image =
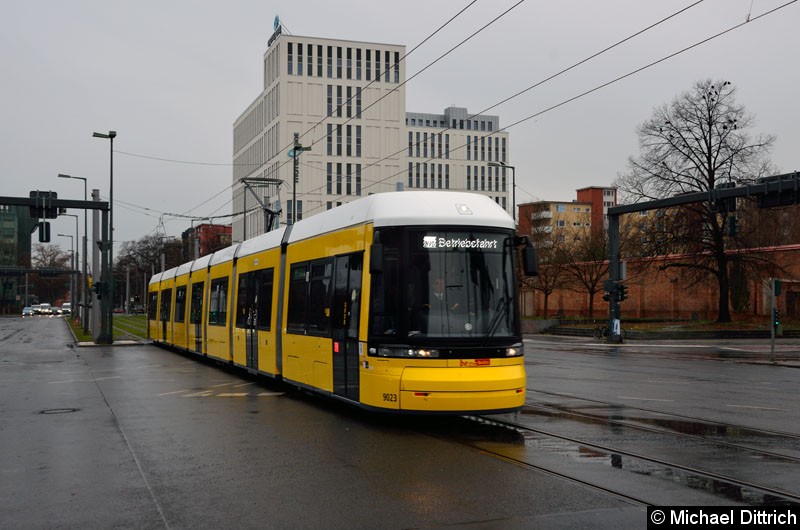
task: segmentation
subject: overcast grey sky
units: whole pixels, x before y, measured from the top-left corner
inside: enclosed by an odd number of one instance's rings
[[[168,236],[178,236],[191,222],[165,214],[220,215],[230,213],[232,123],[262,90],[262,59],[277,14],[292,34],[407,45],[409,51],[472,0],[380,2],[361,0],[252,1],[168,0],[107,1],[97,0],[2,0],[0,169],[3,185],[0,195],[25,196],[33,189],[57,191],[60,198],[82,199],[82,182],[56,178],[60,172],[83,177],[107,199],[109,141],[91,137],[93,132],[117,131],[114,160],[115,242],[134,240],[155,232],[161,220]],[[646,70],[510,128],[510,164],[517,166],[517,200],[572,200],[578,187],[610,184],[638,150],[635,127],[649,118],[654,107],[668,102],[704,78],[730,80],[738,89],[737,101],[757,118],[753,132],[777,135],[772,162],[782,171],[800,170],[797,89],[800,84],[800,2],[760,19],[755,18],[789,0],[706,0],[682,14],[611,51],[488,112],[500,116],[501,127],[510,125],[748,20],[744,26]],[[408,111],[438,113],[453,104],[477,113],[691,4],[695,0],[569,0],[555,1],[527,0],[406,85]],[[519,1],[480,0],[407,59],[408,78]],[[52,233],[74,233],[73,218],[55,220]],[[55,237],[53,241],[69,249],[69,240]]]

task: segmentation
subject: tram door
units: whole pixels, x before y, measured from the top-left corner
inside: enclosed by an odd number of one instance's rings
[[[334,394],[358,401],[359,395],[359,368],[358,343],[361,300],[361,292],[363,253],[359,252],[335,257],[334,270],[334,286],[331,317],[333,337],[333,372]]]
[[[257,328],[258,312],[258,294],[255,292],[248,310],[246,321],[245,333],[246,355],[246,364],[248,368],[258,369],[258,332]],[[248,293],[255,291],[255,277],[251,274],[249,279],[250,283]]]
[[[170,312],[172,297],[172,289],[166,289],[161,292],[161,305],[160,309],[161,331],[161,340],[166,341],[168,340],[168,326],[170,319]]]

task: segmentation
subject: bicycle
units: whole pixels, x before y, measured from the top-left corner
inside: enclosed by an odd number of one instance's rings
[[[608,339],[609,335],[609,329],[607,324],[601,324],[596,327],[593,331],[593,338],[597,340]],[[624,341],[626,333],[624,328],[620,328],[620,336]]]

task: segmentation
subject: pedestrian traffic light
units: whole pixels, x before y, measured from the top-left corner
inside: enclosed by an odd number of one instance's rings
[[[618,297],[619,301],[622,301],[628,298],[627,287],[625,284],[618,284]]]
[[[610,300],[610,295],[611,293],[607,291],[604,291],[603,298],[604,301],[609,302]]]
[[[773,308],[773,327],[777,328],[780,324],[780,312],[778,308],[776,307],[777,308]]]

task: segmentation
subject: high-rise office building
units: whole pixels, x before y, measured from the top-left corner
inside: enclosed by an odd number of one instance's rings
[[[232,192],[234,213],[247,212],[234,217],[232,235],[234,242],[258,235],[277,225],[307,217],[369,194],[404,189],[447,189],[468,190],[489,195],[511,213],[509,168],[500,167],[508,161],[508,133],[501,131],[498,116],[470,116],[465,108],[451,107],[441,114],[406,113],[405,70],[405,46],[287,35],[278,26],[263,57],[263,90],[234,123]],[[302,150],[295,149],[295,133]]]

